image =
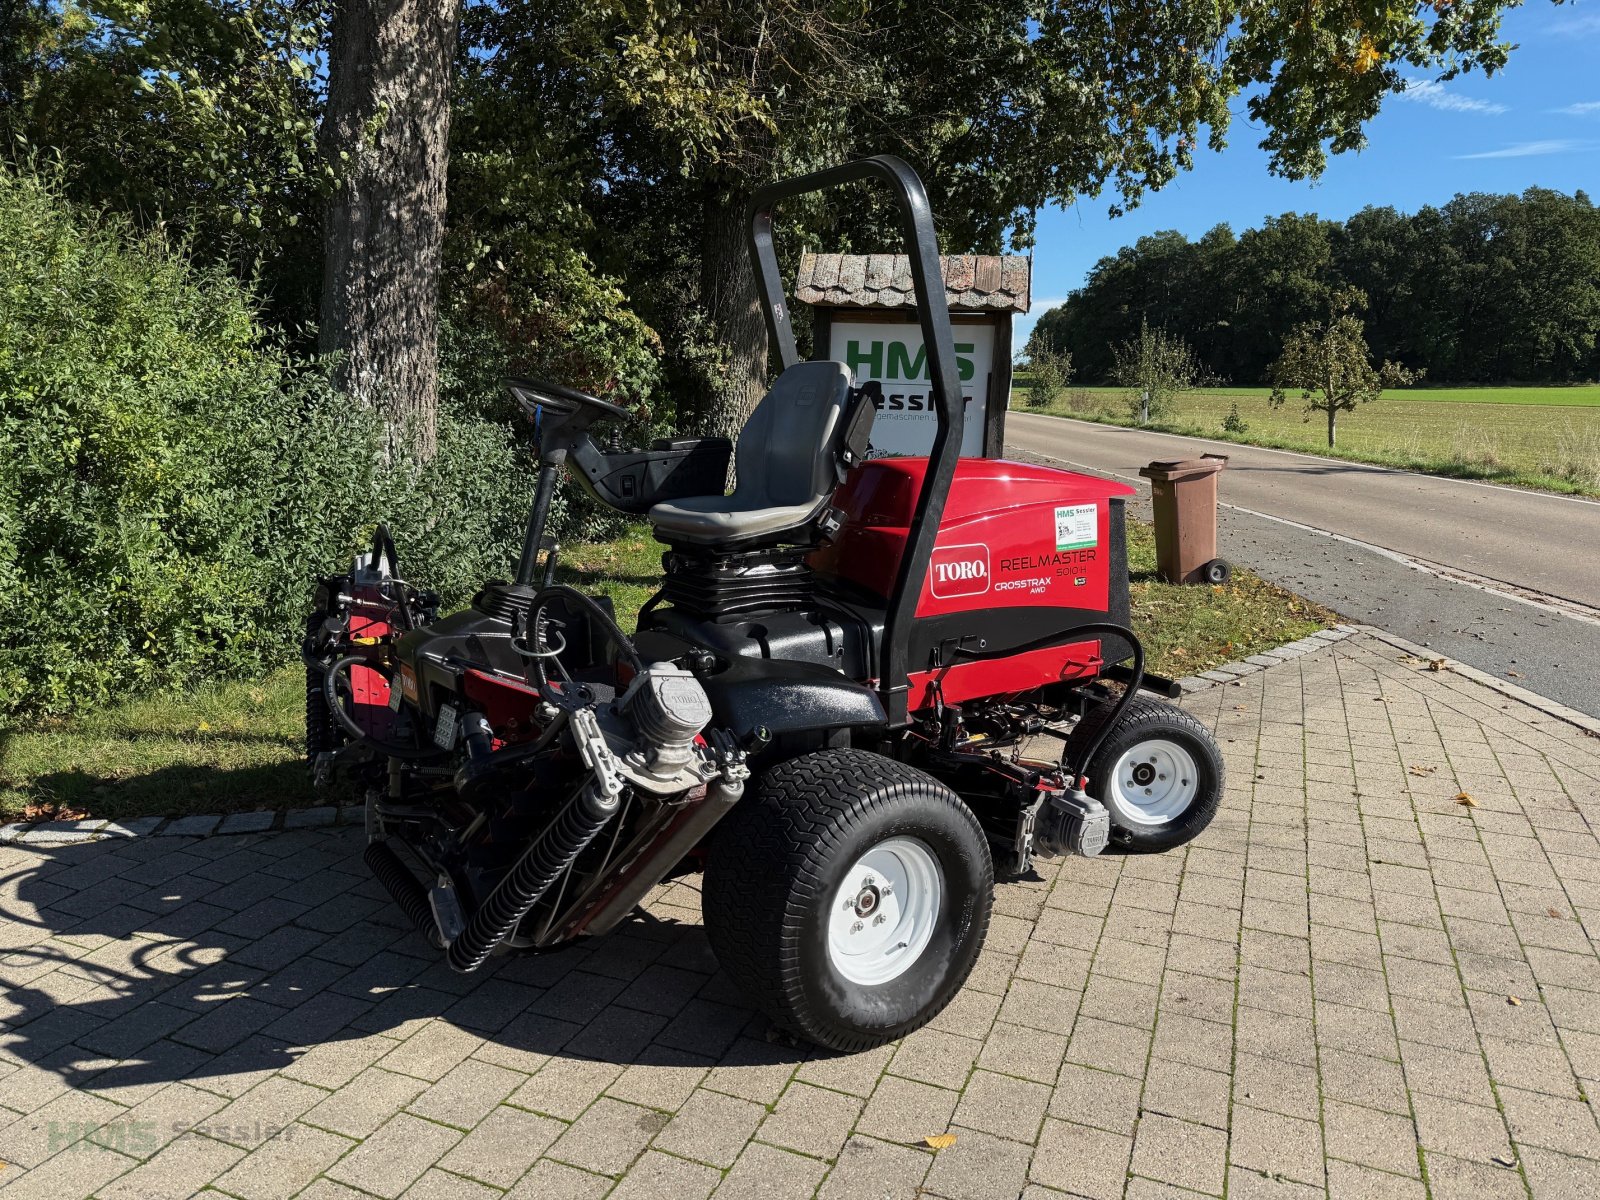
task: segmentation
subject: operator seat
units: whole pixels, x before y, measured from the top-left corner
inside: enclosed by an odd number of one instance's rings
[[[661,541],[716,547],[760,542],[766,544],[809,540],[809,526],[821,516],[846,470],[864,457],[875,407],[866,389],[853,389],[848,368],[835,361],[810,361],[792,365],[781,374],[740,431],[735,450],[736,486],[730,495],[688,497],[654,504],[648,515]]]

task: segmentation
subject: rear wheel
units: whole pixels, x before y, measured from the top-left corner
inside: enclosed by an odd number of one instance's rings
[[[993,869],[986,841],[975,817],[955,793],[934,778],[895,760],[858,750],[830,750],[798,756],[770,770],[724,822],[711,849],[702,895],[707,934],[722,966],[775,1022],[825,1047],[852,1052],[895,1039],[927,1023],[948,1004],[968,976],[983,942],[992,905]]]
[[[1112,824],[1111,849],[1127,852],[1160,852],[1189,842],[1209,825],[1221,802],[1225,769],[1213,736],[1203,723],[1183,709],[1141,696],[1136,697],[1102,743],[1086,769],[1089,793],[1108,807]],[[1109,703],[1089,713],[1070,736],[1064,760],[1073,765],[1113,713]]]

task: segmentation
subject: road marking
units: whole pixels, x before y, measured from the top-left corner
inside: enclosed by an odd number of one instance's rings
[[[1600,610],[1567,598],[1520,588],[1516,585],[1467,572],[1457,568],[1411,557],[1395,550],[1339,533],[1219,500],[1218,506],[1331,539],[1370,552],[1446,582],[1460,584],[1549,613],[1600,626]],[[1028,453],[1083,470],[1124,480],[1148,489],[1148,479],[1094,467],[1040,451],[1019,447]]]
[[[1512,493],[1519,496],[1558,500],[1600,507],[1600,500],[1522,488],[1479,480],[1463,479],[1327,456],[1218,440],[1196,435],[1173,434],[1162,431],[1084,421],[1074,418],[1009,410],[1007,414],[1070,423],[1102,430],[1113,430],[1131,434],[1150,435],[1203,443],[1208,445],[1258,451],[1305,459],[1320,463],[1334,463],[1377,472],[1408,475],[1420,479],[1449,484],[1467,485]]]

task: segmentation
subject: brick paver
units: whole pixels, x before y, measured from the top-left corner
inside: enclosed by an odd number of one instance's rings
[[[0,1192],[9,1197],[168,1199],[201,1192],[253,1200],[348,1197],[1023,1197],[1600,1197],[1600,840],[1600,738],[1364,635],[1254,672],[1185,701],[1218,732],[1231,774],[1223,811],[1199,842],[1176,854],[1042,864],[1042,879],[1001,884],[990,942],[967,988],[933,1025],[897,1045],[854,1056],[827,1056],[774,1035],[716,969],[700,927],[696,878],[658,889],[641,917],[607,939],[545,957],[500,960],[484,977],[457,977],[409,930],[360,863],[358,831],[329,828],[0,849]],[[921,1139],[948,1131],[956,1142],[935,1153]]]

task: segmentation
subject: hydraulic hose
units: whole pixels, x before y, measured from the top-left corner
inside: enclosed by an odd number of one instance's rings
[[[323,693],[332,716],[346,732],[358,741],[366,741],[388,756],[403,759],[419,759],[433,756],[438,751],[432,747],[405,746],[374,737],[357,723],[344,708],[337,691],[337,678],[340,673],[354,665],[370,665],[369,659],[361,655],[348,655],[335,660],[326,670],[323,683]]]
[[[636,673],[644,672],[644,664],[632,642],[608,612],[591,597],[566,584],[552,584],[541,589],[535,596],[527,611],[527,631],[538,654],[530,655],[529,660],[535,686],[542,688],[547,681],[544,659],[549,654],[544,641],[543,608],[548,600],[558,596],[585,609],[609,634]]]
[[[1004,657],[1077,641],[1084,634],[1115,635],[1128,642],[1132,650],[1133,666],[1123,694],[1118,699],[1108,719],[1104,721],[1075,764],[1070,764],[1074,783],[1081,789],[1087,785],[1086,773],[1088,765],[1139,690],[1143,679],[1145,656],[1139,639],[1130,628],[1110,622],[1091,622],[1051,636],[1000,650],[976,650],[966,647],[956,647],[954,657],[979,658]]]
[[[453,970],[467,974],[480,968],[498,944],[512,934],[525,916],[610,821],[620,805],[616,796],[605,796],[598,789],[586,784],[527,850],[491,892],[448,948],[447,960]]]

